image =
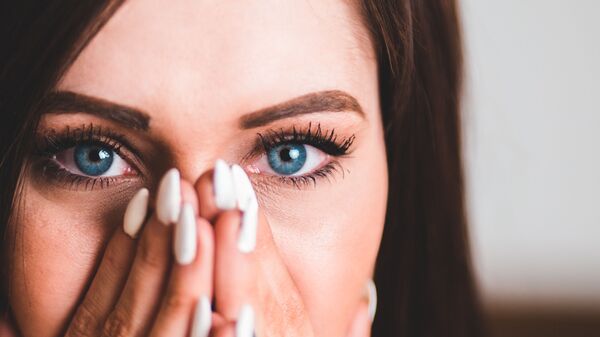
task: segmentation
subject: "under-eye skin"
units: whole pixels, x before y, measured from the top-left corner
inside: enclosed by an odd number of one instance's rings
[[[32,169],[47,181],[69,189],[78,190],[94,190],[100,188],[107,188],[124,182],[142,178],[138,167],[140,160],[134,153],[125,136],[92,124],[89,124],[74,128],[67,126],[63,130],[58,132],[53,129],[37,135],[35,152],[32,161]]]

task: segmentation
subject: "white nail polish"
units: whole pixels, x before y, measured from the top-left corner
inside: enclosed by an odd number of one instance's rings
[[[231,169],[235,191],[235,194],[237,198],[237,206],[240,210],[244,211],[249,205],[252,201],[253,197],[255,200],[256,198],[251,182],[248,177],[243,168],[236,164],[231,166]]]
[[[241,309],[237,321],[235,331],[235,337],[253,337],[254,333],[254,328],[255,322],[254,311],[250,305],[246,304]]]
[[[228,164],[222,159],[216,159],[213,178],[215,201],[217,207],[222,210],[227,210],[234,209],[236,205],[236,199],[232,175],[231,169],[230,169]]]
[[[194,211],[192,205],[188,203],[183,204],[180,215],[174,230],[174,254],[177,262],[181,265],[187,265],[195,260],[197,249],[197,242],[196,221]]]
[[[202,295],[199,299],[196,305],[193,320],[191,333],[191,337],[207,337],[211,328],[212,320],[212,311],[210,302],[207,296]]]
[[[256,242],[258,222],[258,205],[255,199],[251,199],[251,201],[242,215],[241,226],[237,244],[238,246],[238,250],[243,253],[249,253],[253,251],[256,246]]]
[[[143,224],[146,217],[149,196],[149,192],[147,188],[142,188],[134,195],[128,204],[126,210],[124,214],[123,225],[124,232],[132,238],[135,238],[140,229]]]
[[[181,196],[180,177],[179,171],[175,168],[168,170],[163,177],[159,185],[157,196],[156,207],[157,217],[162,223],[166,225],[174,223],[178,220],[180,211]]]
[[[377,292],[375,284],[373,280],[369,279],[366,285],[368,297],[368,310],[371,320],[372,321],[373,321],[376,313],[377,305]]]
[[[243,253],[248,253],[254,250],[256,245],[256,241],[258,221],[258,204],[255,193],[249,178],[243,169],[238,165],[232,165],[232,172],[237,199],[238,208],[243,211],[241,223],[240,234],[238,240],[238,249]]]

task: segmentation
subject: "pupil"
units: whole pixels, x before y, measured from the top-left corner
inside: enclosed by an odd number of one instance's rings
[[[281,150],[280,154],[282,159],[285,161],[289,161],[291,158],[290,153],[290,149],[288,148]]]
[[[299,153],[300,154],[298,149],[286,148],[285,148],[280,151],[280,155],[283,161],[290,161],[299,157]]]
[[[92,148],[89,153],[88,156],[88,160],[89,160],[95,163],[99,162],[110,157],[110,153],[108,153],[105,149],[97,148]]]
[[[103,158],[103,154],[104,154],[102,150],[95,148],[97,149],[92,149],[89,154],[88,157],[89,160],[93,162],[97,162],[102,160]]]

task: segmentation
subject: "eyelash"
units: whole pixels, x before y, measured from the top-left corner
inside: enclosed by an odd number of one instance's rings
[[[67,184],[72,188],[78,188],[82,186],[88,191],[99,185],[102,189],[124,178],[119,176],[105,177],[91,177],[71,173],[55,161],[54,157],[61,152],[78,145],[87,143],[102,146],[111,150],[128,162],[139,175],[140,170],[123,152],[123,148],[128,149],[136,158],[140,158],[125,136],[92,124],[73,129],[67,126],[63,132],[59,133],[53,130],[39,136],[36,145],[36,153],[42,160],[41,165],[42,173],[47,177],[49,173],[52,179]],[[350,149],[355,139],[355,135],[339,140],[334,128],[330,131],[322,129],[319,122],[315,128],[309,121],[308,128],[298,130],[295,125],[289,129],[269,130],[264,133],[257,133],[257,139],[252,149],[242,160],[247,160],[261,155],[282,144],[303,144],[310,145],[332,156],[332,160],[312,172],[299,176],[288,176],[270,175],[281,183],[291,185],[299,189],[308,186],[311,182],[315,187],[318,179],[329,178],[338,170],[344,175],[344,170],[338,158],[346,157],[352,152]]]

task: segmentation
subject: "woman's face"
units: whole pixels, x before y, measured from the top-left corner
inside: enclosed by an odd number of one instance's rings
[[[377,68],[373,48],[356,8],[343,1],[254,1],[152,1],[132,0],[125,3],[89,43],[59,83],[52,107],[42,118],[39,133],[40,154],[23,176],[24,186],[11,234],[16,247],[11,254],[11,304],[17,323],[26,335],[54,335],[66,324],[95,271],[110,233],[119,226],[128,200],[141,186],[149,187],[153,195],[161,175],[170,167],[178,167],[183,178],[193,182],[220,158],[248,169],[261,207],[269,221],[275,243],[302,296],[316,331],[321,335],[340,335],[350,318],[356,296],[371,276],[383,228],[387,191],[387,169],[378,95]],[[300,167],[274,165],[281,153],[261,147],[261,137],[276,144],[281,135],[292,136],[295,128],[307,158]],[[104,149],[96,152],[99,156],[112,156],[112,162],[104,166],[86,163],[85,148],[73,149],[78,142],[92,140]]]

